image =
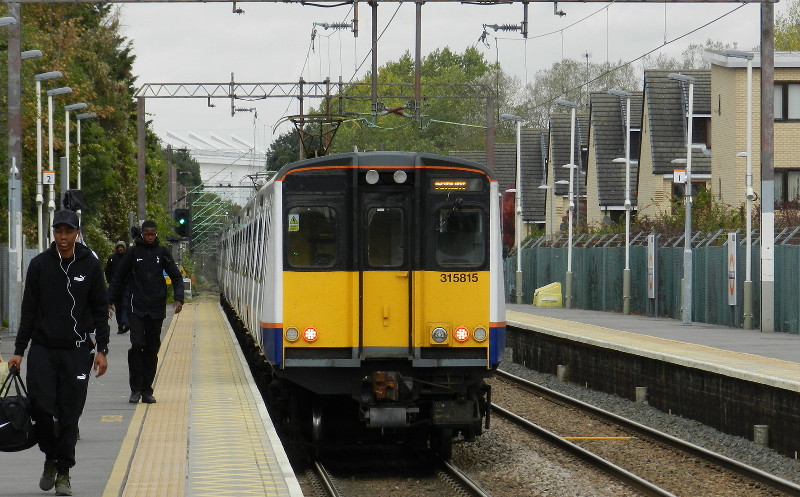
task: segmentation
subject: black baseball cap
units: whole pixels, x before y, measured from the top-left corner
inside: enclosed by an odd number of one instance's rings
[[[60,224],[65,224],[73,228],[78,229],[79,227],[79,220],[76,212],[69,210],[64,209],[55,212],[53,219],[52,227],[55,227]]]

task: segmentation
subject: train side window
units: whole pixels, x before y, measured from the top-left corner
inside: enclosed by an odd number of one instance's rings
[[[404,212],[399,208],[380,207],[370,209],[367,214],[367,261],[369,266],[374,267],[394,268],[404,265],[405,238],[404,233]]]
[[[292,207],[288,212],[286,223],[286,237],[287,259],[289,264],[294,267],[333,267],[337,261],[336,228],[336,211],[330,207],[314,206]]]
[[[486,241],[483,211],[476,209],[468,209],[454,210],[454,208],[443,208],[438,211],[435,238],[436,248],[435,252],[437,263],[442,266],[461,266],[476,267],[484,264],[486,249],[485,245]]]

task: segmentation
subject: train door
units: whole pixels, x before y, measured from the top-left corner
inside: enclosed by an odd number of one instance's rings
[[[410,350],[411,292],[410,256],[412,244],[410,225],[412,212],[409,192],[388,192],[364,192],[361,196],[360,244],[361,326],[361,357],[366,358],[407,357]]]

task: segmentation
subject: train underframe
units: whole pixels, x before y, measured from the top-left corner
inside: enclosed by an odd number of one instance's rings
[[[427,445],[445,459],[450,457],[453,439],[459,436],[471,441],[487,427],[491,390],[484,380],[489,372],[475,368],[413,368],[396,361],[367,362],[360,368],[297,368],[277,371],[268,388],[268,402],[274,419],[308,442],[317,450],[342,444],[359,443],[408,443],[419,446]]]

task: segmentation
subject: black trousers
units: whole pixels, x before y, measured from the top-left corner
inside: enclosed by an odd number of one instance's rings
[[[78,433],[78,422],[85,404],[91,368],[90,356],[93,348],[89,345],[68,349],[52,349],[33,342],[30,348],[27,361],[27,384],[32,407],[32,417],[36,423],[39,449],[46,455],[46,460],[57,460],[58,473],[68,473],[69,468],[75,465],[75,449]]]
[[[161,328],[164,318],[154,319],[149,316],[139,316],[132,313],[129,317],[131,347],[128,352],[129,380],[131,391],[152,394],[153,390],[153,383],[156,372],[161,341]]]

